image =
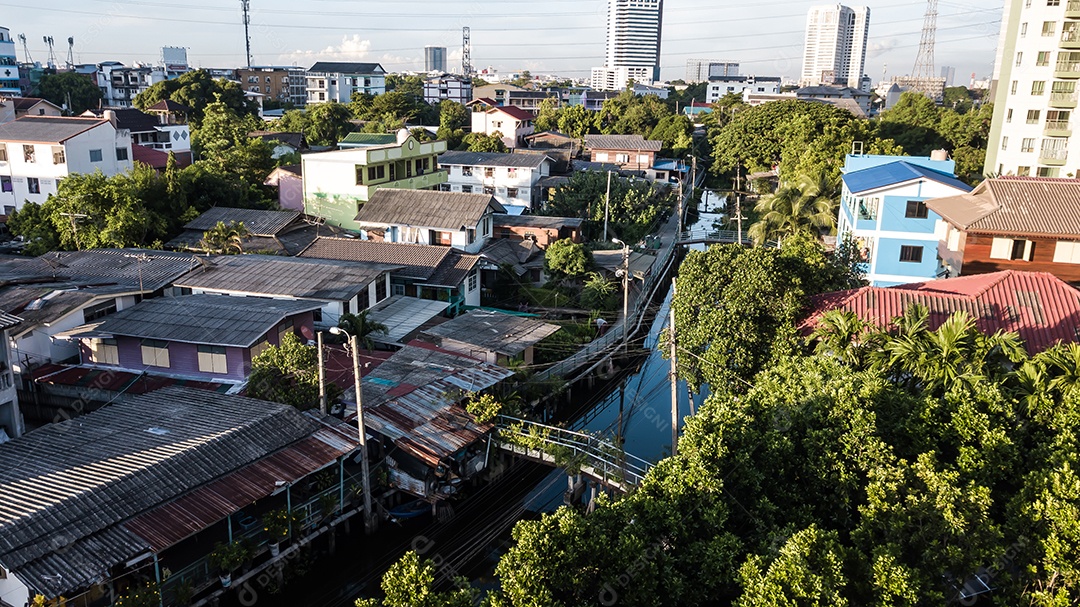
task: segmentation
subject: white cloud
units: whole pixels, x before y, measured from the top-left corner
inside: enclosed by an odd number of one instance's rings
[[[320,50],[297,50],[282,56],[284,60],[305,63],[320,61],[358,61],[368,58],[372,44],[370,40],[363,39],[358,35],[345,35],[339,45],[332,45]]]

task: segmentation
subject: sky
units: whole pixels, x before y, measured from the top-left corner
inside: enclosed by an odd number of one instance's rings
[[[460,69],[462,25],[471,27],[473,68],[493,67],[503,73],[523,70],[572,78],[586,77],[591,67],[603,65],[607,0],[391,0],[387,2],[344,0],[250,0],[253,65],[309,65],[320,60],[380,62],[388,72],[422,70],[424,45],[448,46],[450,70]],[[160,62],[161,46],[186,46],[193,67],[235,67],[245,64],[241,0],[193,0],[189,3],[163,0],[39,0],[33,5],[0,2],[0,25],[10,28],[13,37],[25,33],[33,59],[43,61],[49,54],[42,36],[53,36],[61,64],[67,55],[67,38],[74,37],[75,63],[124,62]],[[683,78],[687,59],[736,60],[744,74],[798,78],[807,10],[821,0],[789,0],[781,3],[746,0],[665,0],[661,66],[663,79]],[[991,76],[1000,23],[1001,0],[988,5],[971,0],[939,0],[935,57],[937,71],[946,65],[956,67],[956,84],[966,84],[973,72],[978,79]],[[920,0],[872,0],[866,70],[873,80],[910,73],[917,55],[926,4]]]

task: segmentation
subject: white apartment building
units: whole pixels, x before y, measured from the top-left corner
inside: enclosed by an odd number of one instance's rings
[[[485,194],[495,197],[506,209],[507,213],[515,215],[530,212],[541,204],[541,190],[537,185],[541,179],[550,175],[553,162],[549,157],[541,154],[506,153],[485,153],[462,151],[451,151],[443,154],[438,158],[439,167],[447,171],[447,182],[440,185],[442,191]]]
[[[129,67],[117,62],[104,62],[97,65],[96,77],[98,86],[101,90],[103,95],[102,106],[125,108],[133,107],[133,102],[136,96],[158,82],[166,80],[166,74],[163,68],[139,65]]]
[[[607,30],[605,67],[645,68],[650,70],[649,81],[660,81],[660,61],[663,0],[609,0]]]
[[[330,102],[349,103],[354,92],[376,95],[385,94],[385,71],[379,63],[329,62],[318,62],[307,70],[306,80],[307,100],[309,104]]]
[[[800,86],[841,83],[853,88],[861,88],[864,71],[870,11],[869,7],[850,7],[837,4],[810,7],[807,19],[803,63],[800,81]]]
[[[653,81],[651,68],[633,68],[625,67],[600,67],[592,68],[590,78],[590,88],[599,91],[620,91],[626,88],[630,81],[637,83],[649,83]]]
[[[9,28],[0,27],[0,96],[17,97],[22,94],[19,82],[19,71],[15,43],[11,36]]]
[[[699,59],[689,59],[687,62],[686,73],[684,79],[686,83],[691,84],[707,81],[714,77],[733,76],[738,76],[740,69],[740,63],[731,61],[719,61]]]
[[[1080,78],[1080,6],[1074,1],[1044,0],[1006,0],[991,92],[995,103],[984,169],[987,174],[1051,177],[1074,177],[1080,174],[1080,150],[1070,150],[1073,118],[1077,105],[1077,83]]]
[[[92,173],[99,170],[108,177],[131,169],[133,165],[130,131],[116,128],[114,115],[108,111],[103,118],[29,116],[0,126],[0,203],[6,215],[18,209],[26,202],[42,203],[56,191],[60,180],[74,173]]]
[[[459,76],[446,74],[426,79],[424,85],[424,101],[431,105],[435,105],[445,100],[453,101],[464,105],[472,100],[473,89],[471,80]]]
[[[718,101],[727,94],[734,93],[742,95],[746,91],[756,94],[779,94],[781,86],[781,77],[765,77],[732,75],[734,76],[718,76],[709,78],[708,82],[706,102],[712,104]]]
[[[498,132],[507,148],[526,147],[524,138],[535,131],[533,122],[534,118],[533,114],[514,106],[492,107],[482,111],[473,111],[471,117],[471,132],[476,133],[483,133],[490,136]]]

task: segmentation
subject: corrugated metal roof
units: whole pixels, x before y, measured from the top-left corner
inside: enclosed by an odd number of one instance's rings
[[[94,118],[40,116],[26,116],[19,119],[0,125],[0,141],[40,143],[61,143],[86,131],[108,123],[108,121]]]
[[[499,227],[527,227],[547,229],[560,229],[565,227],[578,228],[582,225],[583,219],[579,218],[533,215],[517,215],[499,214],[494,216],[494,226]]]
[[[1000,272],[891,287],[865,287],[854,290],[823,294],[812,298],[810,314],[799,327],[806,332],[812,331],[826,310],[842,309],[852,311],[861,318],[881,327],[887,326],[913,304],[922,304],[930,310],[929,327],[935,329],[956,311],[965,311],[973,318],[981,332],[992,333],[999,330],[1018,333],[1031,353],[1042,351],[1060,342],[1070,343],[1080,341],[1080,292],[1049,273],[1004,271]]]
[[[213,265],[197,268],[174,281],[176,286],[229,292],[293,297],[326,301],[348,301],[361,292],[366,292],[368,286],[382,274],[394,268],[386,265],[361,262],[348,262],[313,259],[288,258],[263,255],[233,255],[213,258]]]
[[[926,202],[927,206],[949,222],[966,231],[1020,235],[1041,235],[1080,238],[1080,180],[1059,178],[1037,178],[1008,176],[984,180],[970,194],[934,199]]]
[[[354,74],[375,74],[384,73],[385,71],[379,63],[341,62],[327,62],[324,61],[315,63],[310,69],[306,70],[311,73],[331,73]]]
[[[369,320],[384,325],[387,329],[386,333],[371,334],[373,340],[391,343],[399,343],[403,339],[422,325],[443,312],[449,306],[448,302],[422,299],[401,295],[395,295],[369,309]]]
[[[414,244],[380,242],[346,238],[320,237],[300,253],[299,257],[351,261],[360,261],[393,265],[402,267],[393,274],[426,280],[432,276],[452,250],[448,247]]]
[[[60,251],[47,253],[39,257],[41,271],[58,277],[85,284],[103,284],[107,281],[113,284],[139,287],[148,292],[155,291],[169,285],[176,278],[197,264],[193,255],[188,253],[133,248],[123,249],[96,249],[81,251]]]
[[[421,284],[428,286],[441,286],[455,288],[461,285],[474,270],[479,262],[480,256],[460,253],[456,250],[451,250],[449,254],[432,275]]]
[[[585,144],[588,149],[593,150],[620,150],[643,151],[658,151],[662,148],[663,142],[656,140],[647,140],[639,135],[606,135],[590,134],[585,136]]]
[[[453,340],[485,350],[509,356],[516,356],[542,340],[558,331],[560,327],[534,318],[516,316],[499,312],[483,310],[473,310],[423,332],[437,338]]]
[[[249,233],[255,236],[275,236],[300,217],[300,213],[296,211],[280,211],[253,209],[245,209],[226,207],[213,207],[194,220],[185,225],[184,229],[206,231],[213,229],[220,222],[227,225],[233,222],[242,223]]]
[[[0,310],[0,329],[8,329],[13,327],[22,322],[22,319],[7,313]]]
[[[167,388],[123,402],[117,402],[81,417],[47,426],[0,445],[0,563],[34,589],[51,597],[83,588],[91,582],[106,578],[113,567],[152,548],[150,541],[119,525],[313,436],[324,437],[329,418],[320,421],[287,405],[184,388]],[[348,448],[347,434],[326,438],[330,451],[311,451],[305,442],[295,461]]]
[[[382,227],[390,225],[401,225],[456,230],[475,227],[487,212],[506,213],[505,209],[492,195],[460,193],[427,190],[416,190],[381,188],[375,191],[367,202],[363,204],[355,220],[363,225]]]
[[[174,297],[161,297],[145,300],[136,305],[107,316],[91,330],[87,327],[87,333],[126,336],[188,343],[240,347],[246,348],[253,345],[285,319],[301,313],[318,309],[323,305],[320,301],[302,300],[280,300],[256,297],[235,297],[205,294]],[[72,334],[79,336],[77,328]]]
[[[458,151],[448,151],[439,156],[438,161],[440,166],[458,165],[525,168],[538,169],[546,162],[552,162],[549,158],[541,154],[501,153]]]
[[[350,144],[362,146],[372,146],[397,144],[397,134],[375,133],[349,133],[339,142],[345,144]]]
[[[927,179],[950,186],[964,192],[970,191],[971,187],[951,175],[900,160],[844,174],[842,178],[850,193],[856,194],[920,179]]]

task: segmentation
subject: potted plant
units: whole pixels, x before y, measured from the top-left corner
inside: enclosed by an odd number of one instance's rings
[[[264,528],[268,536],[268,538],[271,556],[275,557],[280,554],[280,543],[289,537],[290,529],[290,525],[297,522],[295,518],[285,509],[278,509],[266,513],[263,518]]]
[[[338,509],[338,497],[331,493],[325,493],[318,498],[318,502],[320,511],[320,516],[323,520],[335,513]]]
[[[232,542],[227,544],[219,541],[215,546],[210,556],[210,564],[218,570],[220,579],[223,587],[229,587],[231,584],[232,573],[242,564],[247,557],[247,551],[239,542]]]
[[[175,604],[181,606],[185,606],[190,605],[194,596],[194,592],[195,590],[193,584],[190,580],[183,580],[173,586],[172,593]]]

